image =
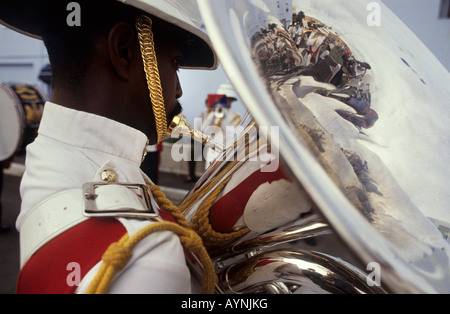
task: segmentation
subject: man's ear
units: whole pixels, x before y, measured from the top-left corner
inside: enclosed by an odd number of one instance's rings
[[[119,77],[125,80],[129,80],[132,74],[133,61],[135,60],[137,35],[134,26],[124,22],[115,25],[110,31],[108,37],[108,47],[111,63]]]

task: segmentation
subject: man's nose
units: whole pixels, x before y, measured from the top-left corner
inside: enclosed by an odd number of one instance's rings
[[[183,93],[183,92],[180,81],[178,75],[177,76],[177,81],[176,94],[176,98],[178,99],[182,97]]]

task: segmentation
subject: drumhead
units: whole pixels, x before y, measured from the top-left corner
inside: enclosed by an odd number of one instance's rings
[[[4,84],[0,84],[0,162],[13,156],[21,142],[23,134],[23,127],[22,123],[23,119],[23,110],[20,104],[17,100],[14,94],[8,86]]]

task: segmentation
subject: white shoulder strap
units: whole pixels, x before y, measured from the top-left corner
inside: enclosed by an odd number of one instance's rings
[[[74,226],[92,217],[125,217],[154,219],[158,219],[158,209],[147,186],[135,184],[97,184],[92,183],[85,185],[83,189],[76,189],[64,191],[54,195],[42,202],[30,211],[25,217],[20,230],[20,253],[21,267],[25,264],[28,259],[40,248],[52,239]]]

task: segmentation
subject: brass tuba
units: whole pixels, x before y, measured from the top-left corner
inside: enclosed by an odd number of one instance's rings
[[[221,152],[179,207],[201,236],[213,260],[219,280],[216,291],[223,293],[450,293],[450,263],[448,194],[445,189],[450,175],[446,162],[450,156],[448,124],[443,122],[442,113],[450,110],[447,105],[449,74],[403,24],[387,8],[380,4],[385,15],[382,26],[367,28],[367,6],[365,1],[334,1],[332,6],[325,0],[264,1],[224,1],[200,0],[199,4],[205,24],[229,77],[251,114],[243,120],[233,142],[216,146]],[[191,134],[209,144],[211,139],[189,130]],[[352,32],[356,25],[364,26],[364,33]],[[194,270],[202,269],[200,264],[193,263]],[[393,84],[403,90],[393,89]],[[427,60],[428,68],[421,61]]]

